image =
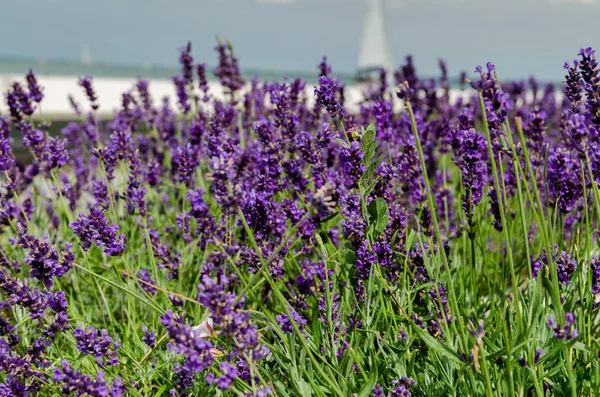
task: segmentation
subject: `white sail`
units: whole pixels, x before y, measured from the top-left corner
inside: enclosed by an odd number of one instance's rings
[[[360,46],[359,60],[358,64],[359,70],[365,70],[377,68],[386,68],[390,72],[393,67],[393,63],[389,46],[384,14],[384,0],[368,0]]]
[[[93,63],[91,52],[91,47],[88,45],[82,45],[81,49],[80,60],[82,64],[87,65],[92,65]]]

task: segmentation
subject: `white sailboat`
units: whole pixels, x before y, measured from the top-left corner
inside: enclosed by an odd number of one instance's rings
[[[388,36],[385,21],[385,9],[384,0],[368,0],[365,16],[359,54],[358,65],[357,80],[364,80],[370,77],[378,75],[380,69],[384,68],[391,73],[393,67],[393,63],[388,41]]]

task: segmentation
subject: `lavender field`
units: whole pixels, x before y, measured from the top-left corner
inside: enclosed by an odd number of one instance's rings
[[[364,100],[357,110],[344,105],[344,86],[325,57],[317,67],[320,78],[313,91],[302,78],[262,83],[242,75],[231,44],[217,44],[218,66],[213,69],[193,59],[191,44],[180,49],[180,74],[172,78],[179,102],[173,103],[149,96],[147,81],[141,80],[122,96],[122,107],[109,122],[99,119],[100,104],[91,76],[78,80],[89,102],[73,104],[74,120],[57,137],[48,133],[52,122],[43,115],[44,93],[32,71],[2,96],[10,113],[0,116],[0,249],[0,397],[51,396],[279,396],[394,397],[419,396],[593,396],[600,388],[600,249],[600,75],[594,50],[583,49],[565,64],[563,86],[504,80],[492,63],[461,75],[462,98],[450,101],[448,68],[440,60],[440,78],[421,80],[410,57],[398,70],[381,71],[380,78],[364,85]],[[219,80],[228,97],[224,102],[212,96],[206,80],[212,72]],[[30,151],[31,161],[16,160],[13,149],[21,144]]]

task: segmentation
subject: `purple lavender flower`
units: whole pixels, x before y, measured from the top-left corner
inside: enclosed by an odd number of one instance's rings
[[[343,234],[351,241],[356,244],[361,244],[365,239],[366,225],[362,214],[362,210],[360,198],[359,194],[349,194],[341,200],[341,213],[344,218],[341,223]]]
[[[251,191],[244,196],[241,208],[249,225],[254,231],[254,238],[260,241],[265,240],[270,236],[278,238],[282,238],[285,233],[286,227],[286,218],[282,207],[280,203],[270,200],[266,193]]]
[[[211,99],[208,93],[209,89],[206,73],[206,64],[198,64],[197,67],[197,72],[199,83],[199,88],[204,94],[205,95],[201,98],[203,102],[207,102]]]
[[[8,91],[5,96],[6,103],[9,109],[10,115],[12,120],[16,123],[21,122],[22,118],[22,114],[20,108],[20,99],[18,96],[18,94],[13,91]]]
[[[9,346],[13,347],[19,344],[21,340],[17,333],[18,329],[17,326],[11,325],[8,319],[0,315],[0,335],[6,338]]]
[[[536,106],[529,114],[526,125],[524,127],[524,132],[528,139],[527,145],[531,150],[532,156],[531,160],[534,166],[540,166],[543,161],[543,152],[544,136],[546,128],[546,124],[547,114],[540,106]]]
[[[561,255],[556,261],[556,268],[559,280],[564,284],[568,284],[573,274],[577,268],[577,263],[573,257],[564,251],[562,251]]]
[[[13,82],[12,91],[7,94],[7,103],[11,109],[11,116],[14,111],[27,116],[31,116],[35,111],[35,106],[32,100],[31,94],[26,91],[21,84],[17,82]],[[12,109],[12,106],[16,106],[15,110]]]
[[[141,288],[147,293],[151,295],[155,294],[157,290],[154,286],[156,286],[156,281],[151,278],[150,273],[148,270],[144,269],[140,269],[137,275],[137,278],[141,279],[140,284]]]
[[[351,179],[352,181],[356,182],[362,175],[366,169],[362,161],[364,157],[364,153],[362,150],[358,141],[352,141],[349,147],[343,147],[341,151],[340,156],[344,171]]]
[[[71,107],[72,108],[75,115],[81,115],[81,111],[78,103],[77,103],[72,95],[68,95],[68,99]]]
[[[126,208],[129,214],[133,215],[137,209],[142,217],[146,217],[146,201],[145,197],[146,193],[146,189],[142,185],[142,176],[140,159],[136,157],[130,161],[130,175],[128,179],[126,194]]]
[[[332,71],[331,67],[327,62],[327,57],[325,56],[324,55],[321,61],[317,66],[319,70],[319,77],[323,76],[328,77],[329,75]]]
[[[213,347],[211,343],[205,339],[198,337],[197,333],[191,326],[184,324],[183,318],[176,318],[170,310],[160,317],[160,321],[166,329],[170,339],[169,349],[183,356],[185,360],[183,368],[191,373],[197,373],[211,366],[214,361],[213,356],[210,350]]]
[[[23,307],[29,312],[29,316],[33,319],[38,319],[43,318],[48,307],[48,302],[52,295],[50,292],[43,292],[37,288],[31,288],[28,283],[17,279],[7,274],[5,270],[0,269],[0,290],[10,297],[9,301],[11,305],[18,305]]]
[[[233,52],[233,48],[230,43],[226,45],[219,42],[215,49],[219,55],[219,61],[218,65],[214,70],[214,74],[221,82],[222,86],[230,90],[231,95],[244,86],[245,82],[239,68],[238,61]]]
[[[492,223],[494,227],[497,231],[502,231],[503,229],[500,207],[498,200],[498,195],[497,195],[495,187],[491,187],[488,192],[488,196],[490,201],[490,207],[489,212],[493,219]]]
[[[319,87],[315,86],[314,91],[318,103],[326,108],[329,113],[331,118],[335,121],[342,120],[344,116],[344,109],[336,97],[336,95],[338,88],[338,84],[336,80],[323,76],[319,77]]]
[[[137,90],[142,103],[143,108],[148,114],[152,108],[152,100],[151,96],[149,92],[149,82],[138,78],[136,85]]]
[[[30,277],[34,277],[43,282],[46,287],[52,287],[54,277],[61,277],[69,271],[73,265],[74,259],[71,249],[71,244],[66,244],[63,254],[63,261],[59,260],[58,252],[55,246],[51,245],[47,236],[43,236],[42,239],[38,239],[33,236],[26,233],[26,230],[19,226],[18,238],[9,238],[11,244],[20,246],[21,248],[29,250],[25,259],[25,263],[31,268]]]
[[[172,168],[179,182],[185,183],[189,182],[198,164],[198,154],[189,143],[185,146],[181,145],[177,146],[173,154],[172,161]]]
[[[468,130],[460,130],[455,135],[452,144],[455,156],[454,160],[461,170],[462,174],[462,182],[466,192],[462,195],[463,209],[469,218],[473,215],[474,209],[481,200],[483,196],[483,190],[486,183],[487,169],[487,145],[484,137],[473,129]]]
[[[96,94],[92,85],[92,77],[88,76],[79,79],[78,84],[83,88],[88,99],[90,102],[92,110],[97,110],[99,107]]]
[[[229,337],[233,340],[234,352],[246,354],[255,360],[259,360],[265,357],[269,352],[268,348],[260,343],[257,332],[257,328],[251,324],[249,314],[243,310],[243,299],[236,303],[236,295],[226,292],[226,288],[231,281],[224,275],[219,276],[216,280],[205,274],[202,278],[202,283],[198,285],[199,296],[197,301],[208,308],[217,334],[223,337]]]
[[[10,134],[11,127],[9,118],[5,116],[0,116],[0,172],[9,171],[12,167],[15,161],[11,145],[12,145],[13,140]]]
[[[190,190],[188,193],[187,198],[191,206],[191,210],[189,212],[188,217],[190,216],[195,219],[197,224],[196,233],[198,239],[198,245],[203,249],[205,248],[207,243],[214,240],[212,239],[218,236],[217,225],[214,218],[210,212],[210,208],[205,202],[203,198],[204,193],[199,187],[195,190]]]
[[[188,83],[183,75],[173,76],[172,80],[175,86],[177,98],[180,106],[184,114],[186,114],[191,110],[191,106],[189,102],[189,97],[187,89],[188,89]]]
[[[584,85],[583,87],[586,92],[586,108],[587,112],[591,117],[591,121],[595,124],[600,124],[600,102],[598,98],[600,84],[600,80],[598,76],[598,63],[596,59],[595,52],[591,47],[580,49],[580,60],[579,67]]]
[[[156,330],[149,331],[147,327],[144,324],[142,327],[142,331],[144,332],[144,336],[142,337],[142,341],[148,346],[151,348],[154,348],[156,344]]]
[[[26,79],[30,97],[34,102],[39,103],[43,100],[43,95],[42,88],[38,84],[36,77],[31,68],[26,75]]]
[[[398,380],[392,380],[392,389],[388,397],[411,397],[410,387],[417,384],[417,382],[409,378],[403,376]]]
[[[119,363],[118,354],[118,348],[121,346],[113,340],[109,335],[107,329],[102,329],[99,336],[97,330],[93,327],[89,327],[85,330],[78,328],[73,331],[73,335],[77,342],[77,347],[81,353],[91,355],[95,357],[96,361],[100,367],[110,366],[114,366]]]
[[[46,143],[44,152],[42,156],[43,163],[43,167],[45,171],[50,171],[54,169],[59,168],[63,166],[68,163],[69,157],[69,153],[67,149],[67,139],[59,139],[54,137],[50,137]]]
[[[188,42],[186,46],[180,49],[180,53],[179,62],[181,66],[181,70],[183,79],[185,80],[185,84],[190,85],[193,81],[193,66],[194,61],[191,55],[191,48],[192,50],[191,42]]]
[[[131,160],[135,155],[135,144],[130,129],[124,126],[115,126],[115,130],[111,133],[109,142],[107,145],[107,149],[112,157],[118,160]]]
[[[308,321],[305,319],[298,313],[289,307],[292,317],[291,321],[287,314],[276,315],[276,319],[279,326],[284,333],[290,333],[294,331],[292,319],[296,324],[301,332]]]
[[[80,213],[77,220],[69,224],[70,227],[80,239],[80,245],[86,252],[91,246],[94,241],[98,247],[104,247],[104,253],[108,256],[117,256],[122,254],[126,248],[125,243],[126,239],[124,234],[117,235],[119,228],[116,224],[110,225],[103,208],[99,204],[89,205],[89,214]]]
[[[198,285],[199,296],[198,301],[210,310],[214,326],[226,334],[234,334],[238,327],[243,322],[242,319],[246,318],[246,314],[240,312],[241,307],[238,303],[236,306],[236,296],[231,293],[227,293],[225,289],[229,281],[225,275],[221,275],[216,281],[205,274],[202,278],[202,283]]]
[[[494,147],[497,151],[500,146],[500,136],[503,132],[502,126],[508,113],[513,107],[512,103],[510,102],[498,83],[493,74],[495,67],[491,62],[486,63],[487,72],[484,72],[482,66],[477,66],[475,71],[480,74],[480,79],[471,83],[471,86],[482,93],[490,134],[494,143]]]
[[[540,256],[536,259],[532,261],[532,274],[534,279],[538,277],[539,271],[548,266],[548,254],[545,248],[542,248],[542,252]],[[555,261],[558,254],[559,247],[555,244],[554,249],[552,256],[552,260]]]
[[[270,386],[259,386],[256,390],[251,392],[247,392],[244,396],[245,397],[266,397],[272,394],[272,390]]]
[[[447,296],[447,290],[440,282],[436,288],[434,287],[429,290],[429,300],[433,303],[436,310],[435,318],[431,320],[431,325],[429,328],[431,334],[443,337],[442,325],[444,322],[451,323],[453,319],[448,303]],[[483,322],[481,322],[480,326],[477,330],[476,337],[483,337],[478,333],[483,332]]]
[[[123,385],[119,378],[115,379],[112,386],[109,386],[104,379],[104,372],[98,371],[96,378],[91,377],[69,367],[69,362],[64,359],[61,363],[61,368],[55,368],[52,380],[58,384],[63,394],[67,396],[75,394],[80,396],[101,397],[122,397],[123,393]]]
[[[359,279],[363,280],[367,280],[370,276],[372,267],[377,263],[377,258],[374,252],[369,249],[369,245],[367,240],[365,240],[356,251],[357,258],[355,263],[356,275]]]
[[[557,206],[560,211],[564,213],[570,212],[575,206],[577,202],[582,196],[581,176],[579,162],[576,157],[572,155],[565,149],[559,147],[550,152],[548,162],[547,181],[549,197],[549,204],[553,207]]]
[[[400,83],[398,87],[397,97],[402,100],[406,100],[410,101],[414,95],[415,94],[415,90],[409,85],[408,81],[404,81],[401,85]]]
[[[223,362],[219,364],[219,369],[223,374],[218,378],[216,380],[213,374],[208,374],[206,378],[207,382],[212,384],[216,383],[218,388],[221,390],[229,390],[237,378],[238,376],[238,371],[236,367],[227,362]]]
[[[585,159],[585,153],[589,151],[592,143],[598,136],[598,130],[587,122],[586,116],[574,113],[567,119],[566,124],[565,135],[568,141],[569,145],[579,153],[580,158]]]
[[[590,260],[590,269],[592,276],[592,281],[591,290],[594,295],[600,294],[600,260],[598,255],[594,255]]]
[[[383,390],[380,384],[379,383],[373,388],[372,393],[372,397],[385,397],[384,391]]]
[[[536,350],[535,356],[534,359],[534,364],[538,364],[541,358],[545,353],[544,350],[538,347]]]
[[[575,318],[574,314],[567,312],[565,315],[565,326],[562,328],[556,323],[554,317],[549,317],[548,322],[548,327],[554,329],[554,335],[557,339],[566,341],[575,338],[579,335],[578,331],[575,327]]]
[[[575,60],[572,67],[567,62],[564,64],[564,68],[567,72],[567,75],[565,77],[565,94],[566,98],[570,101],[571,105],[571,113],[579,113],[580,111],[579,103],[582,99],[581,86],[580,82],[581,80],[581,74],[578,69],[579,61]]]
[[[22,122],[19,124],[19,128],[23,135],[23,146],[27,147],[35,157],[37,159],[42,160],[44,157],[46,146],[47,137],[44,131],[37,129],[33,129],[30,123]]]

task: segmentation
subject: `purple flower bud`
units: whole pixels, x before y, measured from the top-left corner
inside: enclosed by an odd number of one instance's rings
[[[79,107],[79,104],[77,103],[72,95],[68,95],[68,99],[71,107],[76,115],[81,115],[81,111]]]
[[[245,82],[239,68],[238,61],[233,52],[233,47],[229,44],[218,43],[218,44],[215,48],[219,55],[219,64],[214,70],[214,74],[220,81],[223,87],[228,88],[232,94],[244,86]]]
[[[79,79],[78,84],[84,89],[86,96],[87,96],[93,110],[97,110],[99,107],[96,94],[92,85],[92,77],[88,76]]]
[[[541,358],[545,353],[543,349],[537,347],[534,360],[534,364],[538,364]]]
[[[183,79],[185,80],[185,84],[188,85],[192,84],[193,80],[193,58],[191,55],[191,43],[189,42],[184,48],[180,49],[180,55],[179,62],[181,66],[181,70]]]
[[[411,395],[410,391],[410,387],[417,384],[417,382],[409,378],[403,376],[398,380],[393,380],[392,385],[393,387],[388,397],[410,397]]]
[[[12,145],[13,140],[10,134],[11,127],[9,118],[5,116],[0,116],[0,172],[9,171],[12,167],[15,161],[11,145]]]
[[[406,100],[410,101],[412,98],[414,94],[414,89],[410,87],[408,81],[404,81],[403,83],[398,86],[398,89],[397,96],[399,99]]]
[[[338,120],[342,120],[344,116],[344,110],[338,99],[335,97],[338,89],[338,84],[337,80],[331,79],[325,76],[321,76],[319,79],[319,86],[314,88],[314,94],[316,97],[319,104],[326,108],[332,119],[336,121]]]
[[[30,69],[26,76],[26,79],[30,96],[33,101],[37,103],[41,102],[43,98],[42,88],[38,85],[36,77],[32,70]]]
[[[372,393],[372,397],[385,397],[384,391],[383,390],[380,384],[379,383],[373,388]]]
[[[177,98],[180,106],[184,114],[187,114],[191,110],[191,106],[189,102],[188,87],[187,82],[184,76],[179,75],[173,77],[172,80],[175,86]]]
[[[156,344],[156,330],[148,331],[148,329],[145,325],[141,327],[143,332],[144,332],[144,336],[142,337],[142,341],[148,346],[151,348],[154,348]]]
[[[573,313],[567,312],[565,315],[565,326],[562,328],[558,325],[553,317],[548,317],[548,327],[554,329],[554,336],[558,339],[567,341],[571,339],[575,338],[579,335],[578,331],[575,327],[575,317]]]
[[[328,77],[329,75],[332,71],[331,67],[327,62],[327,57],[323,55],[322,61],[316,66],[319,70],[319,77],[323,76]]]

